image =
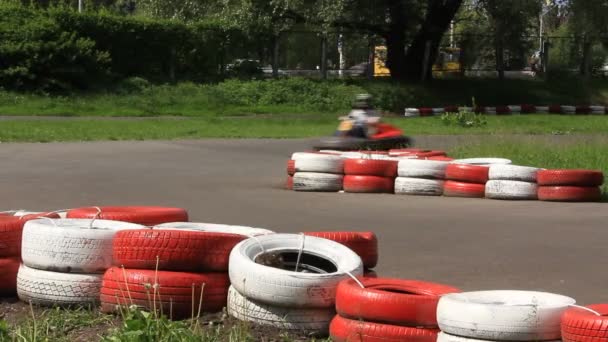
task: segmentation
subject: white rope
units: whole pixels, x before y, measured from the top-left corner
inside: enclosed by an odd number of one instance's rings
[[[351,273],[347,271],[344,271],[345,275],[346,274],[356,282],[361,288],[365,289],[365,286]]]
[[[297,258],[294,272],[297,272],[298,270],[299,265],[304,248],[305,241],[305,237],[304,233],[300,233],[302,238],[300,247]]]
[[[44,219],[49,220],[57,229],[58,227],[55,219],[52,219],[48,217],[42,216],[36,218],[39,219]]]
[[[587,307],[574,304],[570,304],[569,306],[578,308],[592,313],[598,316],[602,316],[603,315],[594,310]]]
[[[266,252],[264,247],[257,237],[255,236],[250,236],[250,238],[257,242],[257,243],[262,251],[262,254],[265,254]]]
[[[93,208],[97,209],[97,213],[95,215],[91,220],[89,227],[89,229],[93,229],[94,228],[93,225],[94,221],[98,218],[102,211],[100,207],[95,206],[91,208]]]

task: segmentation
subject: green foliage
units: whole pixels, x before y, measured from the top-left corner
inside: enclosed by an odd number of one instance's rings
[[[88,38],[79,36],[76,31],[68,27],[63,27],[54,20],[19,6],[0,6],[0,65],[0,85],[14,89],[63,90],[74,88],[86,88],[90,82],[100,82],[108,71],[110,57],[108,53],[98,49],[94,41]]]

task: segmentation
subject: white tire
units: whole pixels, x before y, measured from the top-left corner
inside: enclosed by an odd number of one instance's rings
[[[416,108],[406,108],[404,116],[407,117],[416,117],[420,116],[420,111]]]
[[[517,200],[533,200],[537,199],[537,187],[536,183],[506,180],[490,180],[486,183],[485,192],[485,197],[492,199]]]
[[[451,163],[460,164],[483,165],[491,165],[500,164],[507,165],[512,163],[512,161],[508,159],[500,158],[468,158],[466,159],[459,159],[451,161]]]
[[[473,110],[473,108],[471,107],[458,107],[458,111],[461,112],[472,112]]]
[[[440,115],[445,114],[445,109],[443,108],[432,108],[433,114],[436,115]]]
[[[239,320],[253,323],[259,325],[268,326],[285,331],[311,333],[319,335],[326,335],[329,329],[329,325],[331,321],[336,314],[334,308],[288,308],[275,306],[262,303],[249,299],[240,294],[231,286],[228,291],[227,310],[229,315]]]
[[[596,105],[588,107],[590,108],[592,112],[605,112],[606,107],[604,106],[599,106]]]
[[[350,249],[343,245],[330,240],[315,237],[292,234],[272,234],[248,239],[241,242],[233,248],[229,260],[229,275],[232,285],[240,293],[248,298],[267,304],[285,307],[316,308],[328,308],[334,305],[337,284],[342,280],[348,278],[347,272],[355,276],[363,275],[363,267],[361,258]],[[270,258],[284,267],[294,267],[296,257],[303,244],[303,258],[308,259],[313,258],[319,264],[319,257],[325,262],[325,266],[319,266],[317,272],[328,272],[326,273],[308,273],[292,271],[259,264],[253,261]],[[312,268],[301,262],[300,269]]]
[[[17,290],[18,296],[22,301],[29,302],[36,305],[51,306],[56,305],[60,306],[79,305],[92,305],[99,302],[100,291],[103,274],[74,274],[44,271],[31,268],[21,264],[17,277]]]
[[[601,110],[603,111],[591,111],[591,113],[589,114],[596,115],[602,115],[606,114],[605,111]]]
[[[155,226],[156,228],[188,230],[234,234],[246,236],[256,236],[274,234],[275,232],[266,229],[243,226],[229,225],[208,223],[188,222],[172,222],[170,223],[165,223]]]
[[[296,172],[293,177],[293,191],[319,191],[336,192],[341,190],[343,185],[343,175],[324,173],[300,172]]]
[[[516,114],[521,113],[521,106],[517,105],[509,105],[508,107],[511,112],[511,113]]]
[[[115,233],[125,229],[140,229],[145,227],[141,225],[117,221],[103,220],[94,220],[90,229],[91,219],[38,219],[25,222],[22,239],[22,259],[24,264],[29,267],[47,271],[83,273],[102,273],[108,268],[112,266],[112,244]]]
[[[498,290],[500,291],[487,291],[469,292],[444,295],[439,301],[437,308],[437,319],[439,327],[442,331],[448,334],[484,340],[503,341],[538,341],[559,340],[561,336],[560,327],[561,314],[571,305],[575,303],[574,299],[565,296],[542,292]]]
[[[451,335],[440,331],[437,337],[437,342],[493,342],[495,341],[477,339],[473,339],[459,336]],[[550,342],[561,342],[561,340],[554,340],[552,341],[547,341]]]
[[[489,115],[497,115],[496,107],[485,107],[484,112],[484,114]]]
[[[449,163],[445,161],[424,160],[414,159],[405,159],[398,162],[398,175],[401,177],[427,178],[444,179],[445,177],[445,171]]]
[[[513,180],[527,182],[537,182],[537,172],[541,169],[537,168],[524,166],[510,165],[500,164],[496,164],[489,167],[489,180]]]
[[[336,155],[340,155],[344,152],[343,151],[333,150],[319,150],[319,152],[329,154]]]
[[[394,188],[395,194],[418,195],[422,195],[439,196],[443,194],[443,186],[444,182],[440,180],[430,179],[413,178],[401,177],[396,177],[395,184]]]
[[[576,107],[574,106],[561,106],[562,112],[569,114],[572,114],[576,112]]]
[[[316,157],[308,157],[301,159],[295,159],[295,172],[313,172],[326,173],[343,174],[343,161],[341,157],[336,155],[332,155],[316,154]]]
[[[536,109],[535,112],[539,114],[548,114],[549,112],[549,107],[547,106],[536,106],[535,109]]]

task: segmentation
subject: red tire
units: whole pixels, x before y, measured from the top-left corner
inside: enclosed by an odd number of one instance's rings
[[[291,159],[287,161],[287,173],[289,176],[293,176],[295,173],[295,160]]]
[[[509,107],[507,106],[496,106],[496,111],[497,115],[504,115],[511,114],[511,111]]]
[[[400,149],[390,149],[389,151],[389,155],[406,154],[414,154],[427,151],[428,150],[424,150],[416,148],[404,148]]]
[[[289,176],[287,177],[286,186],[285,184],[286,189],[291,190],[293,190],[293,176]]]
[[[414,154],[419,158],[424,158],[441,156],[445,156],[448,154],[444,151],[436,150],[432,150],[428,151],[422,151]]]
[[[453,106],[448,106],[444,107],[444,111],[447,113],[458,113],[459,111],[459,110],[458,106],[457,106],[451,105]]]
[[[433,116],[434,114],[433,109],[431,108],[419,108],[419,115],[422,116]]]
[[[528,114],[535,113],[536,111],[536,106],[534,105],[526,104],[522,104],[521,107],[521,113],[524,114]]]
[[[378,259],[378,241],[376,235],[372,232],[348,232],[341,231],[337,232],[304,232],[305,235],[323,238],[337,242],[349,248],[361,257],[363,264],[365,268],[373,268],[377,265]]]
[[[438,329],[425,329],[390,325],[360,321],[347,319],[338,315],[331,321],[330,328],[330,335],[333,342],[401,342],[405,341],[410,342],[435,342],[439,331]]]
[[[595,304],[586,306],[586,307],[602,315],[600,317],[592,312],[580,308],[572,307],[565,311],[562,315],[561,322],[562,340],[565,342],[597,342],[608,341],[608,304]]]
[[[154,269],[184,271],[214,271],[227,272],[229,255],[234,246],[247,237],[234,234],[173,229],[136,229],[134,230],[123,230],[116,233],[113,242],[113,259],[115,265],[138,269]]]
[[[41,217],[59,218],[59,215],[55,213],[43,213],[39,214],[31,214],[20,217],[12,216],[0,216],[0,258],[9,257],[21,257],[21,245],[23,226],[27,221]]]
[[[599,186],[603,184],[604,176],[602,171],[573,169],[556,169],[552,170],[538,170],[537,179],[538,184],[542,186],[547,185],[551,185],[558,186],[556,185],[579,186]]]
[[[16,294],[17,284],[16,286],[17,279],[17,275],[19,267],[21,262],[19,257],[13,258],[0,258],[0,270],[3,270],[0,273],[0,297],[14,296]]]
[[[397,168],[398,162],[391,160],[356,159],[346,159],[344,162],[344,173],[347,175],[365,175],[385,177],[396,177],[397,173]]]
[[[488,181],[489,167],[485,166],[464,164],[449,164],[446,169],[446,179],[451,180],[473,183],[484,184]]]
[[[336,294],[336,311],[343,317],[359,320],[417,327],[437,327],[436,312],[437,305],[441,295],[449,293],[460,292],[460,290],[449,286],[421,281],[384,278],[364,279],[359,281],[366,287],[362,288],[352,279],[346,279],[339,283]]]
[[[364,151],[359,151],[359,153],[373,155],[388,155],[389,153],[388,151],[384,151],[368,150],[362,150]]]
[[[455,159],[445,156],[431,156],[433,157],[428,157],[424,159],[430,160],[443,161],[452,161]]]
[[[598,187],[589,187],[567,186],[540,186],[538,189],[538,199],[544,201],[553,201],[576,202],[595,202],[600,201],[602,196],[601,189]]]
[[[561,105],[550,105],[548,109],[549,113],[555,114],[559,114],[563,113]]]
[[[184,222],[188,221],[188,214],[186,209],[165,207],[141,206],[108,206],[106,207],[99,207],[102,211],[98,214],[97,208],[93,207],[88,207],[69,210],[67,213],[67,218],[95,218],[128,222],[151,226],[163,223],[174,222]]]
[[[444,190],[443,195],[449,197],[458,197],[479,198],[483,198],[485,195],[485,184],[468,183],[453,181],[445,181],[444,186]]]
[[[578,114],[589,114],[593,111],[592,110],[590,106],[586,106],[582,105],[583,106],[576,106],[575,113]]]
[[[358,193],[392,193],[394,188],[394,178],[383,177],[375,176],[368,176],[346,175],[343,180],[343,188],[345,192]]]
[[[226,306],[228,288],[230,284],[228,273],[198,273],[127,269],[112,267],[106,271],[103,277],[100,298],[102,306],[102,311],[108,313],[116,311],[116,306],[135,304],[151,310],[156,306],[157,310],[162,308],[164,314],[169,316],[171,311],[173,318],[184,318],[191,317],[193,310],[195,315],[198,310],[202,292],[202,303],[201,312],[217,312]],[[154,284],[158,284],[156,293]]]

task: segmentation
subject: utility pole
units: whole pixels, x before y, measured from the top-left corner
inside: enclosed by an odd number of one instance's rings
[[[78,12],[81,13],[82,11],[83,4],[83,0],[78,0]]]

